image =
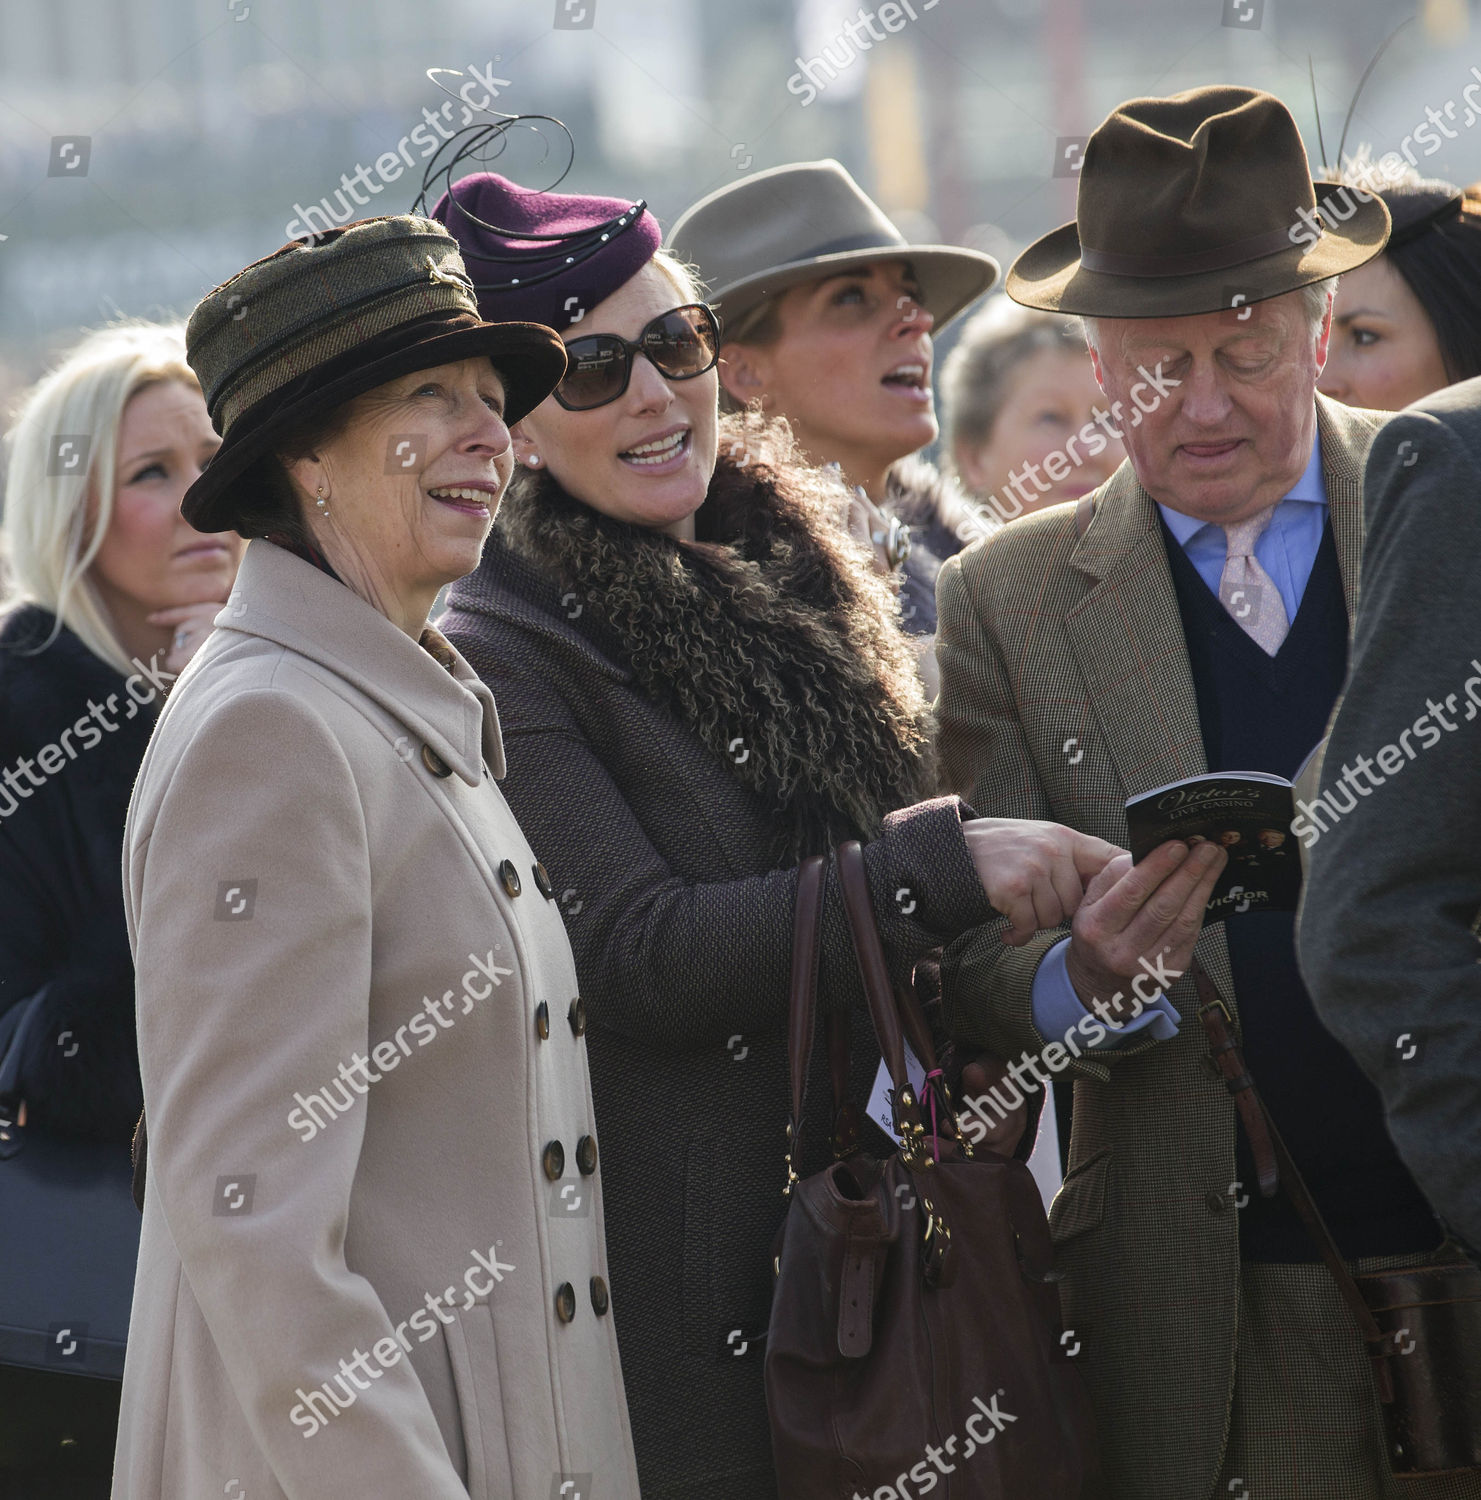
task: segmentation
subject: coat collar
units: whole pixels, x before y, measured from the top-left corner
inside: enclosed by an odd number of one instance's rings
[[[472,612],[503,620],[531,635],[553,641],[578,656],[599,673],[620,682],[632,681],[631,669],[622,659],[619,643],[599,627],[578,589],[563,590],[551,577],[513,550],[496,524],[487,539],[479,568],[453,585],[447,600],[450,610]]]
[[[1107,743],[1129,797],[1207,769],[1196,699],[1173,581],[1159,527],[1157,506],[1126,461],[1100,489],[1092,524],[1071,552],[1070,566],[1097,582],[1067,615],[1067,627]],[[1350,409],[1316,395],[1318,435],[1330,514],[1350,623],[1354,606],[1363,542],[1362,475],[1367,452],[1382,415]]]
[[[430,747],[470,786],[481,782],[485,761],[496,778],[506,774],[500,727],[492,694],[455,649],[430,626],[420,646],[351,589],[295,555],[261,538],[249,542],[231,597],[214,622],[218,629],[270,640],[326,668],[379,705],[406,728],[411,738]]]

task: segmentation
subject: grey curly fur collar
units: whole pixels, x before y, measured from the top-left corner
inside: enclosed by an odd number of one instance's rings
[[[673,710],[741,781],[768,802],[787,830],[780,856],[823,851],[848,838],[875,836],[886,813],[934,793],[931,719],[890,584],[875,574],[838,522],[843,493],[832,478],[793,459],[785,429],[744,417],[726,417],[721,429],[721,456],[690,543],[606,516],[569,496],[546,472],[515,485],[499,510],[497,525],[507,546],[581,594],[598,620],[619,642],[641,689]]]

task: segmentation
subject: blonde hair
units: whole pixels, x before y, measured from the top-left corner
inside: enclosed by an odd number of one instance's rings
[[[0,555],[8,574],[0,603],[5,613],[25,605],[41,606],[57,618],[47,646],[65,625],[98,657],[126,675],[134,668],[89,574],[112,520],[116,482],[118,432],[125,405],[141,388],[175,380],[198,390],[198,382],[186,361],[183,325],[138,321],[118,324],[90,333],[23,397],[6,440],[8,456],[4,513],[0,523]],[[75,473],[64,468],[74,450],[77,454]]]

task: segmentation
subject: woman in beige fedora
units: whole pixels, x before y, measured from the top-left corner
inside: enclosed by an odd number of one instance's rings
[[[439,589],[475,566],[513,463],[508,427],[544,398],[566,367],[559,339],[546,327],[481,322],[453,239],[432,221],[406,216],[365,220],[260,260],[205,298],[188,324],[188,353],[224,445],[182,504],[193,526],[253,537],[218,627],[174,688],[142,766],[126,830],[126,905],[137,968],[141,1066],[150,1151],[113,1493],[116,1500],[191,1500],[209,1494],[304,1500],[340,1495],[537,1500],[571,1492],[635,1500],[638,1493],[607,1283],[581,998],[550,884],[496,786],[505,764],[491,695],[426,618]]]
[[[902,571],[902,623],[921,642],[923,675],[932,694],[937,680],[928,647],[937,621],[933,582],[941,560],[902,524],[924,531],[942,514],[961,508],[954,483],[914,455],[939,436],[932,395],[933,335],[991,287],[1000,269],[991,257],[968,248],[911,244],[838,162],[826,159],[756,172],[701,199],[677,219],[666,244],[680,259],[697,267],[723,322],[719,376],[730,404],[786,418],[802,451],[815,463],[836,463],[855,497],[855,533],[874,540],[880,569]]]

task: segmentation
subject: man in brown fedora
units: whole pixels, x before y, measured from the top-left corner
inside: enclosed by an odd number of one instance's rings
[[[1122,104],[1095,130],[1084,152],[1076,219],[1025,250],[1006,279],[1015,301],[1084,318],[1096,374],[1125,440],[1129,459],[1091,497],[1023,517],[946,564],[939,579],[940,741],[947,783],[984,814],[1051,819],[1125,845],[1125,800],[1207,771],[1264,772],[1291,778],[1321,736],[1342,683],[1363,537],[1362,468],[1381,414],[1349,409],[1315,393],[1329,338],[1332,278],[1378,255],[1388,235],[1387,210],[1371,197],[1313,221],[1331,186],[1313,182],[1296,123],[1273,96],[1223,85]],[[1133,867],[1129,855],[1105,867],[1068,927],[1011,947],[984,928],[948,949],[943,975],[954,1034],[1006,1058],[1025,1053],[1075,1077],[1070,1169],[1051,1214],[1066,1322],[1096,1404],[1109,1492],[1120,1500],[1385,1500],[1399,1494],[1359,1325],[1293,1208],[1275,1188],[1268,1134],[1250,1145],[1206,1034],[1193,956],[1215,988],[1260,1091],[1343,1254],[1359,1270],[1420,1262],[1445,1238],[1387,1136],[1377,1092],[1317,1021],[1295,962],[1292,913],[1253,910],[1201,927],[1210,890],[1227,857],[1216,844],[1172,840]],[[1406,1480],[1404,1496],[1481,1496],[1481,1477]],[[1134,976],[1157,973],[1161,997],[1129,1000]]]

